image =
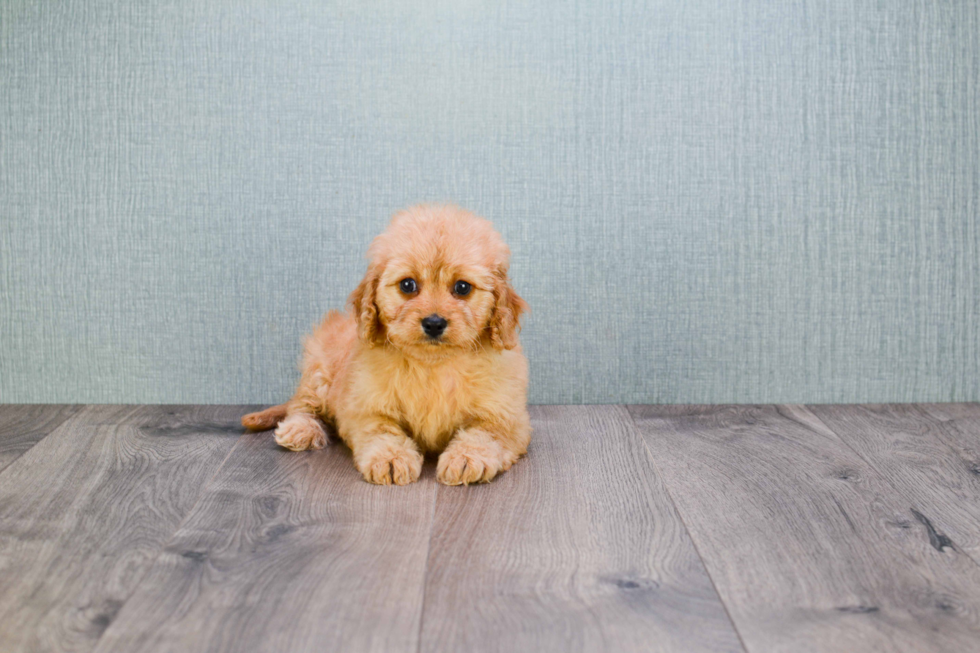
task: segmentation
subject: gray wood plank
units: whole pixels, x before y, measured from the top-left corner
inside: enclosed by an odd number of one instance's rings
[[[134,404],[88,404],[75,416],[74,423],[96,426],[101,425],[132,425],[162,435],[222,434],[233,435],[240,435],[244,430],[240,423],[228,417],[238,411],[254,410],[257,406],[210,405],[174,404],[143,405]]]
[[[23,405],[7,404],[0,406],[0,472],[7,467],[43,438],[81,409],[80,405]]]
[[[973,403],[967,404],[917,404],[918,408],[922,410],[940,422],[939,435],[957,454],[960,459],[974,477],[980,477],[980,404]]]
[[[66,424],[42,440],[0,474],[0,650],[9,653],[17,651],[90,651],[198,496],[204,483],[212,476],[235,443],[234,426],[245,409],[232,407],[199,408],[131,407],[122,412],[118,409],[85,408]]]
[[[244,435],[224,466],[204,490],[203,497],[156,560],[152,569],[101,640],[97,651],[172,651],[184,653],[192,651],[415,651],[417,647],[425,565],[435,492],[434,467],[428,464],[419,483],[403,487],[372,486],[361,479],[345,446],[335,442],[320,451],[290,452],[276,446],[269,432]]]
[[[965,405],[961,404],[952,406],[944,405],[940,410],[934,405],[919,406],[925,411],[940,422],[939,435],[958,455],[975,479],[980,476],[980,407],[976,404]]]
[[[938,534],[917,518],[910,505],[878,473],[802,407],[745,406],[735,407],[675,407],[635,406],[630,408],[653,453],[669,490],[749,651],[974,651],[980,636],[980,568],[955,547],[933,546]]]
[[[972,438],[976,441],[971,450],[968,439],[971,435],[968,419],[953,419],[943,423],[915,406],[907,405],[852,405],[846,406],[820,405],[808,407],[821,421],[856,451],[904,495],[920,514],[927,515],[934,528],[950,537],[953,544],[980,562],[980,427],[980,420],[973,420]],[[950,446],[949,439],[958,446]]]
[[[925,403],[915,405],[932,416],[943,421],[950,421],[958,419],[980,419],[980,404],[976,403]]]
[[[531,412],[534,434],[527,458],[486,486],[440,487],[429,557],[421,652],[434,651],[742,651],[736,634],[624,406],[533,406]]]

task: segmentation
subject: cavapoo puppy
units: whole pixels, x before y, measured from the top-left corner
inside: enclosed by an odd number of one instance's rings
[[[243,416],[242,424],[253,431],[276,426],[275,439],[281,446],[298,451],[323,447],[327,441],[323,422],[331,423],[352,452],[354,463],[367,482],[405,485],[418,480],[426,452],[438,452],[437,479],[447,485],[488,482],[526,453],[531,431],[526,404],[528,367],[518,340],[519,318],[529,307],[510,285],[508,273],[510,251],[490,222],[454,206],[418,206],[396,214],[387,230],[371,242],[367,274],[349,297],[349,314],[331,311],[306,341],[301,381],[292,399],[286,404]]]

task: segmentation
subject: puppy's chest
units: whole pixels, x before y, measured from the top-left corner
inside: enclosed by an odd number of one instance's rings
[[[405,375],[394,387],[396,398],[405,427],[410,430],[413,438],[428,451],[442,449],[458,428],[472,416],[479,390],[473,376],[451,367],[415,370]]]

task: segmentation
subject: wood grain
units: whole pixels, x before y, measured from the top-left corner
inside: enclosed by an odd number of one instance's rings
[[[696,552],[625,409],[620,406],[534,406],[531,411],[534,435],[528,456],[488,486],[439,488],[428,567],[421,651],[740,651],[741,645]]]
[[[808,407],[823,423],[854,449],[900,492],[920,512],[928,515],[933,527],[951,539],[951,546],[958,547],[980,562],[980,434],[980,421],[963,418],[941,421],[912,405],[852,405],[848,406],[820,405]]]
[[[80,405],[16,405],[0,405],[0,472],[7,467],[43,438],[81,409]]]
[[[959,458],[968,469],[975,481],[980,474],[980,406],[972,404],[973,411],[958,411],[946,409],[940,413],[933,407],[927,406],[923,408],[931,415],[940,420],[939,436],[957,453]]]
[[[68,423],[35,445],[0,475],[0,649],[6,653],[21,651],[90,651],[197,498],[204,483],[215,472],[236,441],[231,428],[245,410],[236,407],[130,408],[125,411],[86,408]]]
[[[917,404],[916,407],[940,422],[938,433],[945,443],[954,450],[962,463],[969,471],[976,482],[976,477],[980,477],[980,404],[973,403],[967,404]]]
[[[923,404],[914,404],[919,408],[934,417],[942,421],[950,421],[958,419],[980,419],[980,403],[925,403]]]
[[[420,482],[406,487],[379,487],[364,482],[354,468],[348,450],[337,442],[318,452],[290,452],[276,446],[269,432],[245,435],[177,533],[156,560],[153,568],[103,637],[97,651],[232,651],[417,651],[425,563],[436,489],[430,464]]]
[[[673,407],[637,406],[630,408],[654,455],[665,482],[749,651],[973,651],[980,640],[980,568],[954,546],[941,546],[943,536],[928,525],[932,515],[916,510],[869,465],[810,413],[799,407]]]
[[[527,458],[489,485],[451,489],[436,484],[430,461],[418,485],[384,489],[361,482],[343,445],[297,455],[276,447],[268,433],[240,436],[239,418],[248,408],[178,406],[0,407],[0,433],[21,441],[18,457],[0,475],[0,651],[443,651],[742,650],[740,634],[748,651],[971,651],[980,637],[980,567],[964,553],[975,551],[980,455],[980,411],[976,404],[934,404],[918,406],[631,407],[642,437],[623,406],[533,406],[534,439]]]

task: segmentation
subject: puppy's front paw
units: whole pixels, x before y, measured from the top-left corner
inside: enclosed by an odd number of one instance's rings
[[[407,445],[384,442],[372,447],[360,455],[355,456],[355,461],[365,480],[371,483],[383,485],[395,484],[404,485],[417,481],[421,473],[423,458],[421,454]]]
[[[510,466],[506,463],[500,446],[494,442],[471,442],[457,440],[450,443],[449,447],[439,456],[437,467],[437,480],[445,485],[465,485],[490,481],[501,471]]]
[[[304,414],[295,414],[288,417],[280,423],[274,434],[275,440],[279,445],[290,450],[299,451],[310,449],[318,449],[324,447],[326,443],[326,433],[320,421],[315,416]]]

